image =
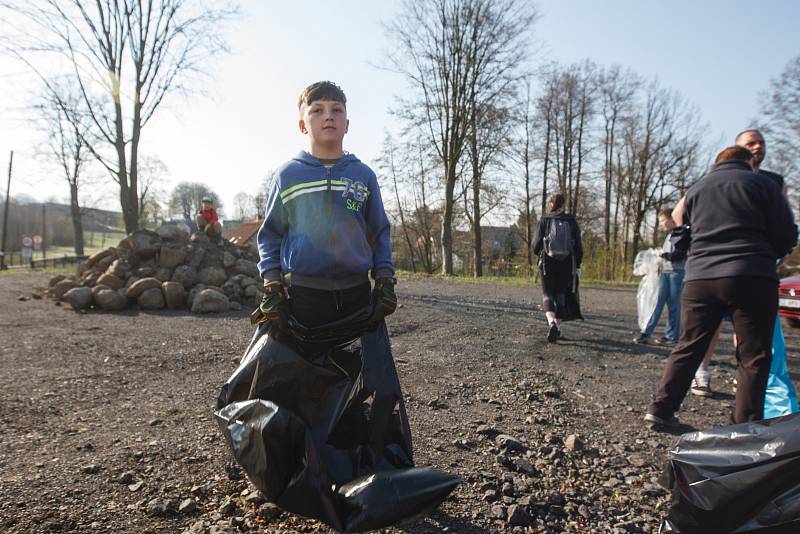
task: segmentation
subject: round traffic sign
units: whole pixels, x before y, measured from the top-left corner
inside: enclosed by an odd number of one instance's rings
[[[28,236],[24,236],[22,239],[22,246],[26,248],[28,248],[32,247],[33,243],[33,239],[32,238]]]
[[[33,244],[38,247],[42,242],[43,241],[41,236],[39,235],[34,235],[32,239],[33,239]]]

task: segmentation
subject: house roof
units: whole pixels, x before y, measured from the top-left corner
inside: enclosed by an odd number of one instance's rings
[[[228,241],[238,246],[243,247],[249,246],[251,242],[257,234],[262,222],[263,221],[256,219],[258,220],[246,221],[243,222],[227,236]]]

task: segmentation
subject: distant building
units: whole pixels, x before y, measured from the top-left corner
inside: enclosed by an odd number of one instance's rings
[[[223,231],[223,237],[235,245],[242,248],[251,248],[257,251],[257,242],[256,237],[263,220],[257,219],[249,221],[243,221],[236,224],[239,221],[226,221]]]

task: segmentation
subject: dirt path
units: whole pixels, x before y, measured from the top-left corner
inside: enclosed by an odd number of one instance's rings
[[[636,333],[633,289],[585,289],[582,296],[587,321],[567,325],[563,343],[545,344],[538,290],[510,286],[401,280],[398,293],[403,306],[389,321],[393,348],[410,415],[417,463],[459,474],[464,482],[432,517],[394,532],[656,532],[667,500],[656,481],[675,436],[647,431],[640,421],[663,367],[667,350],[631,344]],[[225,468],[229,456],[211,413],[218,388],[234,369],[251,333],[246,311],[206,317],[177,312],[108,314],[95,312],[79,314],[46,300],[18,300],[46,283],[46,275],[0,275],[0,529],[4,532],[259,532],[329,532],[323,524],[279,513],[259,500],[246,480],[232,480]],[[724,425],[731,404],[733,371],[730,336],[724,334],[718,364],[713,367],[715,399],[687,398],[680,419],[696,428]],[[798,372],[798,337],[791,331],[787,337],[792,374]],[[522,447],[511,453],[492,439],[499,432],[513,436]],[[577,448],[569,435],[579,436]]]

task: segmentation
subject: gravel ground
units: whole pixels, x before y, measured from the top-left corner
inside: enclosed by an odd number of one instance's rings
[[[582,295],[586,322],[566,324],[563,341],[549,345],[537,288],[423,280],[401,280],[397,290],[402,306],[388,321],[413,433],[416,463],[460,475],[463,482],[438,510],[418,523],[384,531],[393,533],[594,532],[656,532],[669,500],[656,482],[676,435],[648,431],[641,420],[668,354],[666,349],[630,343],[637,333],[633,288],[584,289]],[[30,298],[49,279],[45,274],[0,275],[0,529],[4,532],[331,532],[325,525],[281,512],[267,502],[229,464],[228,451],[211,413],[217,390],[235,368],[252,332],[245,311],[203,317],[183,312],[78,313],[50,301]],[[680,414],[683,431],[725,425],[732,402],[733,356],[729,333],[723,333],[712,381],[715,398],[688,397]],[[786,328],[792,375],[798,373],[798,337]]]

